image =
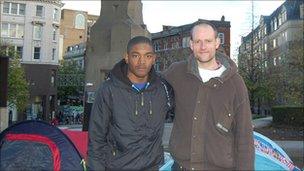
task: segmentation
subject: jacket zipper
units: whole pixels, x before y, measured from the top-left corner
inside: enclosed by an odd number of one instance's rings
[[[135,99],[135,116],[139,115],[138,114],[137,101],[137,99]]]
[[[152,107],[152,101],[150,99],[149,104],[150,104],[149,107],[149,114],[152,115],[153,114]]]
[[[143,92],[141,92],[141,106],[144,106],[144,99]]]

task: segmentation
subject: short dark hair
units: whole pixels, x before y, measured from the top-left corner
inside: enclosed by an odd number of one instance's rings
[[[137,44],[144,43],[150,45],[154,52],[154,50],[153,45],[151,39],[147,38],[149,37],[141,36],[137,36],[135,37],[134,37],[130,40],[129,41],[127,45],[127,53],[129,53],[133,47],[133,46]]]
[[[212,27],[212,30],[213,28],[215,34],[215,38],[219,37],[218,36],[218,31],[214,24],[211,23],[211,22],[204,20],[200,20],[196,22],[195,22],[191,29],[190,34],[190,39],[193,40],[193,31],[196,26],[204,25],[208,25],[208,26]]]

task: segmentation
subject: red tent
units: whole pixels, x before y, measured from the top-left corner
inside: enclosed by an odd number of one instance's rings
[[[62,129],[62,133],[63,131],[70,139],[74,144],[81,155],[84,159],[87,159],[87,154],[88,138],[88,132],[86,131],[76,131],[66,129]]]

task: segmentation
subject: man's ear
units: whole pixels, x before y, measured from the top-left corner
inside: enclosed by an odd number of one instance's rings
[[[154,57],[153,62],[153,66],[156,62],[157,56],[154,52],[154,56],[153,59]]]
[[[193,41],[191,39],[189,42],[190,49],[193,51]]]
[[[217,37],[216,40],[216,48],[217,50],[220,44],[220,38]]]
[[[128,53],[125,53],[124,55],[124,59],[127,64],[128,64]]]

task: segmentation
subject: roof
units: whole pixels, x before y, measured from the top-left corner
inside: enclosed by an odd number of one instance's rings
[[[200,19],[197,21],[189,24],[178,26],[165,26],[165,27],[169,28],[160,32],[150,34],[152,35],[152,39],[156,39],[158,38],[170,36],[175,35],[182,33],[189,33],[194,24],[198,23],[196,22],[206,21],[210,22],[216,26],[214,27],[231,27],[229,21],[225,21],[209,20]]]

